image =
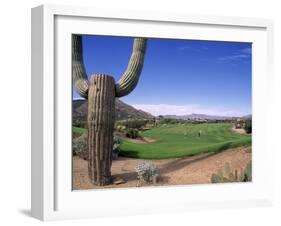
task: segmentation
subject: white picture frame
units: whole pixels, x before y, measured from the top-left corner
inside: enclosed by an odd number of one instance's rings
[[[66,6],[43,5],[32,9],[32,187],[32,216],[42,220],[47,220],[94,217],[182,211],[199,209],[260,206],[271,205],[273,201],[273,178],[269,176],[273,167],[273,151],[270,147],[270,138],[268,132],[267,120],[271,113],[272,103],[269,98],[272,94],[273,80],[272,66],[273,58],[273,24],[271,20],[249,18],[191,15],[164,13],[122,11]],[[253,176],[253,182],[245,184],[223,184],[176,186],[150,188],[72,191],[71,182],[71,143],[69,139],[71,132],[71,105],[69,97],[71,86],[71,69],[70,38],[72,33],[129,36],[156,37],[225,41],[245,41],[253,43]],[[106,196],[107,203],[103,202]]]

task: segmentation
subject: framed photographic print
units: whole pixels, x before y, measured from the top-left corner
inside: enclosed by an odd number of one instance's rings
[[[32,216],[44,220],[168,212],[201,209],[270,205],[273,201],[271,172],[272,168],[272,153],[270,149],[266,122],[270,114],[270,99],[272,82],[272,21],[263,19],[169,14],[155,14],[151,12],[126,12],[75,7],[45,5],[32,9]]]

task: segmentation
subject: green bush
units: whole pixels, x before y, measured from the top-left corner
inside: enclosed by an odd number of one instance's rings
[[[81,136],[74,138],[72,144],[73,155],[76,155],[86,160],[88,159],[88,154],[87,137],[87,132],[84,132]]]
[[[73,151],[73,155],[85,159],[83,160],[88,160],[88,153],[87,136],[87,132],[84,132],[82,135],[76,138],[74,138],[72,143],[73,143],[72,147]],[[115,160],[118,156],[120,151],[120,146],[122,143],[123,142],[122,139],[117,136],[114,135],[113,143],[113,147],[112,154],[113,152],[113,157]]]
[[[252,133],[252,120],[251,119],[247,119],[245,122],[245,128],[244,128],[247,134],[248,133]]]
[[[116,130],[120,132],[122,132],[126,131],[126,127],[123,125],[119,124],[118,123],[115,127]]]
[[[113,144],[113,159],[117,159],[119,155],[120,150],[120,146],[123,142],[122,139],[117,136],[114,135]]]
[[[185,121],[181,119],[167,118],[163,118],[161,119],[160,119],[158,123],[161,124],[167,124],[172,125],[180,123],[184,123]]]
[[[130,120],[126,120],[121,122],[120,123],[127,128],[140,129],[140,128],[145,126],[147,124],[148,120],[136,119],[128,119]]]
[[[128,128],[130,129],[127,129],[126,133],[126,137],[130,138],[135,139],[138,137],[139,137],[139,131],[136,129]]]

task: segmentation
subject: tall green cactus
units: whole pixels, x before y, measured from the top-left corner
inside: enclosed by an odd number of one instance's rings
[[[101,186],[111,183],[111,168],[113,144],[113,134],[115,118],[115,97],[121,97],[129,94],[136,87],[142,70],[146,48],[146,44],[147,40],[144,38],[135,38],[133,49],[127,69],[116,85],[113,76],[102,74],[94,74],[88,82],[83,61],[82,38],[80,35],[73,35],[72,40],[72,63],[73,83],[78,93],[83,97],[88,99],[88,149],[89,155],[88,168],[89,176],[93,184]]]

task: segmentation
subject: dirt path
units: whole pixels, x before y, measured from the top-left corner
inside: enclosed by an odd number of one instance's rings
[[[217,172],[220,169],[224,170],[225,163],[229,163],[232,170],[245,168],[247,164],[252,158],[251,147],[244,147],[240,148],[232,149],[216,154],[207,154],[191,157],[163,160],[150,160],[159,167],[158,173],[160,176],[157,185],[170,185],[195,184],[210,183],[210,179],[212,174]],[[97,187],[91,184],[88,178],[87,167],[87,161],[77,157],[73,157],[73,189],[111,188],[132,187],[136,187],[138,183],[134,167],[143,160],[139,159],[125,158],[121,157],[117,160],[114,160],[112,166],[112,174],[113,178],[123,178],[127,182],[125,183],[117,185],[110,185],[102,187]],[[150,185],[142,185],[145,186],[152,186]]]

